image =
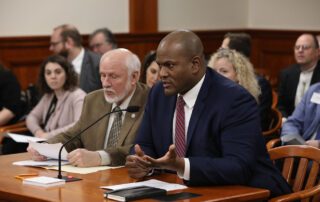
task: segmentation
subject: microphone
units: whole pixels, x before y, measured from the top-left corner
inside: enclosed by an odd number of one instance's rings
[[[59,155],[58,162],[59,160],[58,174],[57,178],[61,179],[65,179],[66,181],[67,182],[79,180],[82,180],[79,178],[77,178],[69,176],[62,176],[61,173],[61,156],[62,150],[65,146],[76,138],[80,136],[81,134],[94,125],[102,119],[107,116],[113,113],[119,112],[122,111],[126,111],[131,113],[136,112],[138,112],[140,108],[139,106],[129,106],[125,109],[122,109],[109,112],[103,115],[99,118],[84,129],[80,131],[80,132],[64,143],[61,147],[59,151]]]

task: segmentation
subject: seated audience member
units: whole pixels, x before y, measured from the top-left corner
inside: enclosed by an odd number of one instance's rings
[[[284,69],[280,72],[280,76],[278,92],[278,102],[277,107],[283,115],[283,124],[288,117],[292,114],[294,110],[298,105],[304,94],[306,92],[310,85],[320,81],[320,61],[318,61],[319,47],[318,41],[314,35],[310,34],[302,34],[297,39],[294,47],[294,51],[295,59],[297,63]]]
[[[64,57],[57,55],[52,55],[45,60],[42,64],[38,78],[38,85],[40,92],[43,96],[39,102],[29,114],[26,119],[27,127],[34,136],[47,139],[51,138],[60,133],[65,131],[74,125],[78,120],[80,116],[84,98],[87,94],[77,86],[77,76],[69,63]]]
[[[161,40],[157,50],[157,63],[160,67],[160,76],[161,82],[156,83],[150,91],[143,119],[138,134],[131,151],[131,155],[126,158],[126,167],[131,177],[140,179],[149,174],[155,168],[176,171],[179,177],[189,186],[199,186],[236,184],[269,189],[272,197],[283,194],[290,193],[291,189],[279,171],[274,165],[267,152],[260,127],[257,104],[253,97],[244,88],[219,74],[210,68],[206,67],[203,51],[203,46],[199,37],[190,31],[184,30],[180,31],[174,31]]]
[[[147,84],[147,86],[151,87],[157,82],[160,80],[159,73],[160,70],[158,65],[155,60],[156,58],[156,51],[150,51],[145,57],[142,64],[143,69],[142,82]]]
[[[292,114],[283,125],[281,135],[281,140],[285,136],[294,134],[299,135],[306,141],[305,144],[319,148],[320,134],[320,83],[316,83],[310,87],[303,97],[301,101]]]
[[[89,43],[92,50],[94,52],[100,55],[102,55],[108,51],[117,48],[117,43],[115,38],[111,31],[107,28],[101,28],[96,30],[90,35],[89,39]]]
[[[100,55],[96,54],[82,46],[82,38],[77,28],[72,25],[68,24],[64,24],[55,28],[51,36],[50,43],[50,49],[53,53],[61,55],[67,58],[68,62],[71,63],[74,70],[79,76],[79,87],[87,93],[97,90],[102,88],[99,73],[99,69]]]
[[[318,60],[320,60],[320,34],[316,36],[318,43],[319,50],[318,55]]]
[[[21,97],[21,90],[20,85],[15,75],[0,62],[0,126],[6,125],[14,123],[19,119],[22,112],[22,104],[20,99]]]
[[[71,128],[65,132],[59,134],[47,141],[49,143],[64,143],[84,129],[103,115],[114,110],[125,109],[129,106],[140,106],[139,112],[125,112],[125,111],[114,113],[101,120],[84,132],[78,138],[66,145],[66,149],[70,152],[67,156],[70,163],[75,166],[82,167],[86,167],[104,165],[109,165],[114,166],[123,165],[135,138],[143,115],[149,89],[146,85],[138,82],[140,71],[140,62],[138,57],[127,49],[117,49],[106,52],[102,57],[100,64],[100,72],[103,89],[88,94],[85,98],[81,115],[79,121]],[[29,145],[28,150],[33,160],[45,160],[46,158],[42,156],[31,147]]]
[[[273,100],[272,91],[271,85],[270,84],[268,80],[267,80],[262,76],[256,73],[255,72],[255,76],[256,76],[261,90],[261,94],[259,96],[259,110],[261,122],[261,127],[263,131],[269,130],[269,128],[271,120],[270,113],[271,115],[271,108]],[[235,50],[241,53],[249,59],[251,54],[252,44],[250,35],[246,33],[229,33],[225,34],[224,39],[221,46],[221,49],[228,49]]]
[[[240,53],[230,50],[220,50],[212,55],[207,65],[212,68],[222,75],[235,82],[239,84],[249,91],[249,92],[255,99],[259,104],[259,96],[261,92],[252,65],[248,59]]]

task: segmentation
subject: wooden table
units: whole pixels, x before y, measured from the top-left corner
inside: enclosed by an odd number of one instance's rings
[[[19,174],[32,173],[37,173],[41,176],[49,176],[56,177],[58,172],[54,170],[48,170],[40,168],[17,166],[12,165],[12,162],[24,160],[28,159],[28,153],[20,153],[22,154],[4,155],[0,156],[0,201],[66,201],[79,202],[84,201],[88,202],[105,201],[109,201],[103,197],[103,192],[107,190],[100,189],[101,186],[115,185],[125,183],[135,182],[135,180],[130,178],[125,168],[106,170],[84,175],[71,173],[63,173],[84,179],[80,181],[70,182],[66,183],[65,185],[47,188],[21,184],[23,183],[19,180],[13,177]],[[260,201],[264,199],[267,199],[270,193],[268,190],[242,186],[207,186],[205,187],[192,187],[182,190],[170,192],[168,193],[183,192],[189,192],[202,194],[202,196],[183,201]],[[150,177],[150,179],[157,179],[172,183],[184,183],[175,174],[164,173],[160,175]]]

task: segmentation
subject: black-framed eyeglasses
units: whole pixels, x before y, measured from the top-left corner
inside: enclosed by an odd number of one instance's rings
[[[56,46],[63,41],[59,41],[57,42],[50,42],[50,46]]]
[[[295,45],[294,48],[296,50],[300,50],[300,48],[303,50],[307,50],[311,48],[311,45]]]

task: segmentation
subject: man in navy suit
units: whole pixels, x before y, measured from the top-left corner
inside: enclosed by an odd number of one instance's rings
[[[139,179],[149,174],[153,168],[160,168],[177,172],[188,186],[237,184],[269,189],[272,197],[291,192],[288,185],[269,157],[260,128],[258,106],[253,97],[242,87],[207,67],[204,59],[202,42],[197,35],[189,31],[175,31],[166,36],[160,43],[157,50],[157,62],[160,68],[160,74],[161,82],[156,83],[150,91],[143,119],[134,146],[131,150],[131,155],[126,158],[126,166],[131,177]],[[176,113],[176,104],[178,96],[182,96],[185,103],[181,113],[180,108]],[[181,135],[182,130],[186,136],[183,140],[176,138]],[[184,123],[181,123],[181,114],[184,114]],[[176,120],[180,121],[176,126]],[[181,129],[181,125],[185,126]]]

